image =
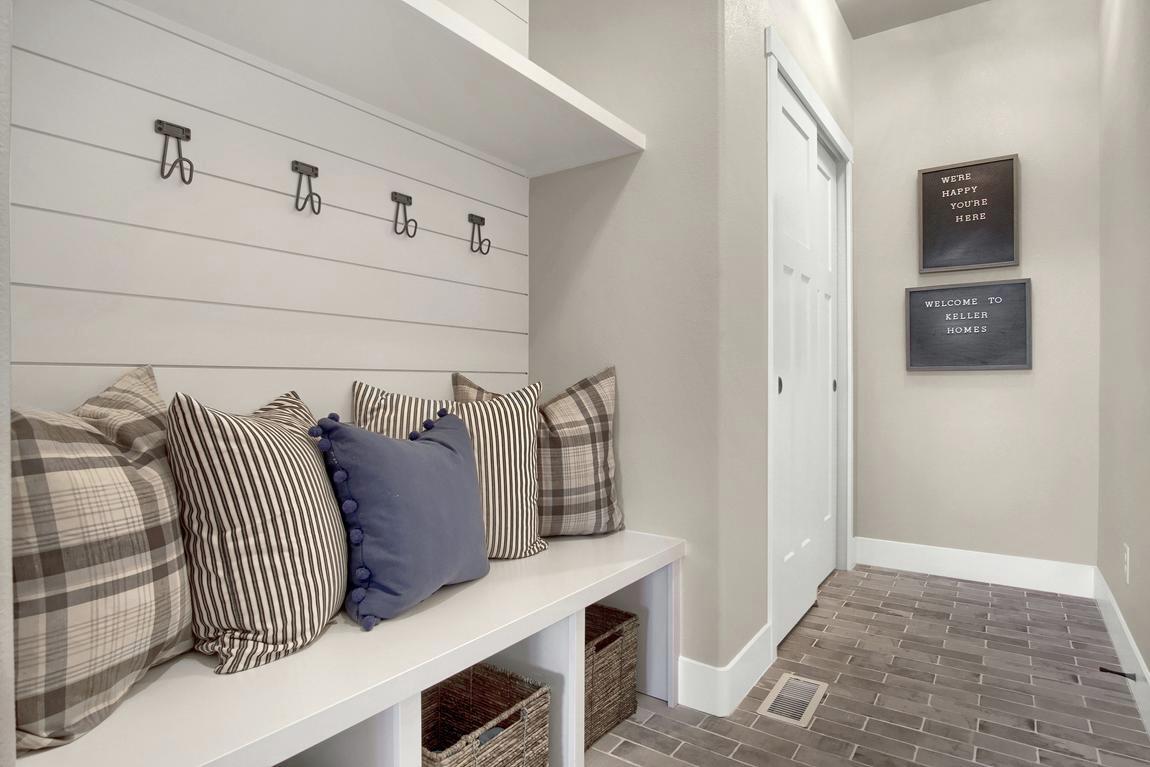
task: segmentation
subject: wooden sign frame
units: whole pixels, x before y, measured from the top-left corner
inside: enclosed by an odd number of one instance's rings
[[[972,371],[1014,370],[1030,370],[1033,366],[1033,309],[1031,280],[1027,278],[987,281],[956,284],[944,284],[906,288],[905,295],[906,371],[911,372]],[[912,365],[912,344],[911,303],[915,294],[929,291],[958,289],[1011,284],[1023,284],[1025,288],[1026,358],[1022,364],[985,365]]]
[[[1020,162],[1018,153],[983,159],[969,162],[943,165],[919,170],[917,174],[918,216],[918,251],[919,273],[942,272],[1018,266],[1020,262],[1019,214],[1020,210]],[[1012,162],[1013,168],[1012,180],[1013,188],[1013,215],[1011,224],[1013,233],[1012,260],[986,263],[971,263],[942,266],[927,266],[926,261],[924,234],[924,208],[923,187],[925,175],[950,170],[956,171],[1008,160]]]

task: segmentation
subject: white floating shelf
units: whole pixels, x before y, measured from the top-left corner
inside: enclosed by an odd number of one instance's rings
[[[679,560],[685,552],[682,540],[630,531],[602,537],[551,539],[549,550],[528,559],[492,562],[491,574],[478,581],[446,588],[404,615],[364,632],[341,613],[316,643],[298,653],[259,668],[227,676],[213,674],[214,660],[192,652],[152,670],[108,719],[75,743],[25,756],[19,762],[28,767],[233,767],[275,764],[415,696],[438,681],[506,649]]]
[[[355,98],[524,175],[533,177],[644,150],[646,136],[438,0],[343,0],[337,3],[317,3],[310,0],[205,0],[134,0],[134,5]],[[129,13],[127,4],[115,3]]]

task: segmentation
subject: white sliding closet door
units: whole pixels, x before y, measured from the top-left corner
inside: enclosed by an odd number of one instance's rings
[[[769,190],[772,208],[771,242],[773,254],[769,302],[774,373],[770,417],[770,565],[773,635],[780,642],[815,602],[818,584],[834,569],[836,549],[836,402],[835,387],[838,226],[838,163],[820,141],[815,121],[782,78],[771,88],[769,147]]]

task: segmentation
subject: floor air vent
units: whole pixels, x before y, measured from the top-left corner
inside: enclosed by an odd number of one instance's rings
[[[815,710],[821,701],[827,689],[827,684],[814,681],[785,672],[780,678],[757,710],[760,715],[805,727],[809,724]]]

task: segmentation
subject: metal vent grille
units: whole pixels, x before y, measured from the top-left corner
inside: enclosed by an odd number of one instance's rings
[[[827,684],[811,680],[788,673],[784,673],[757,710],[760,715],[805,727],[809,724],[827,689]]]

